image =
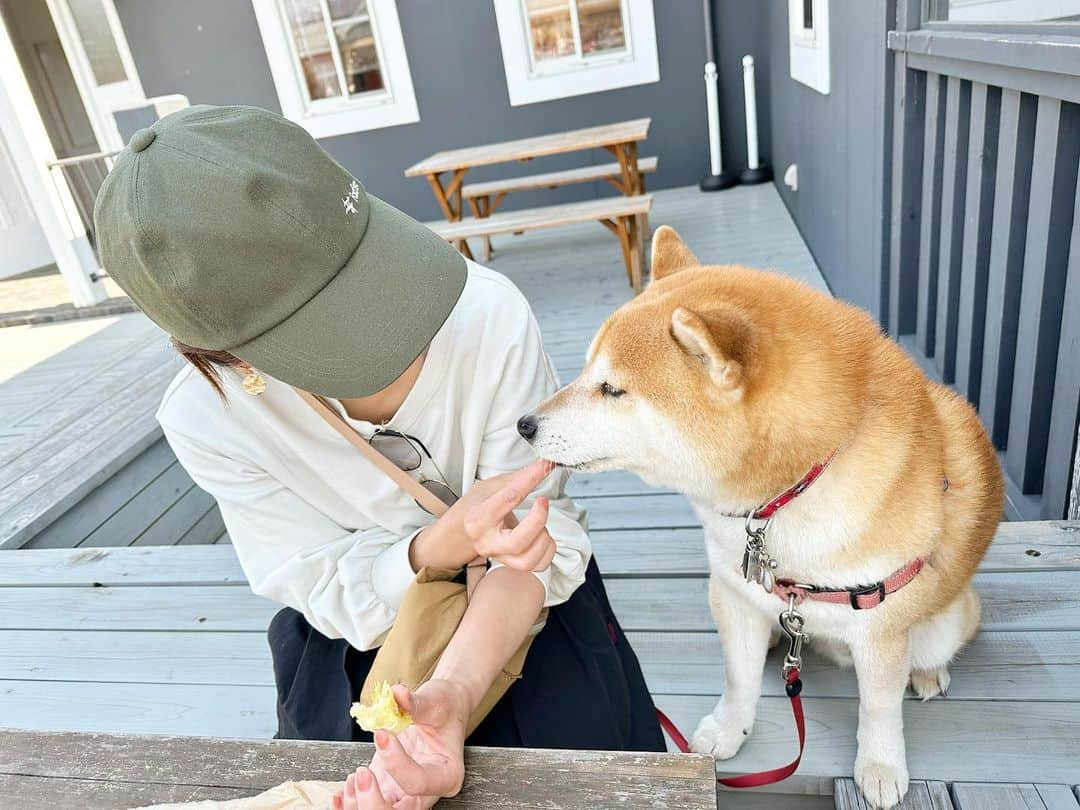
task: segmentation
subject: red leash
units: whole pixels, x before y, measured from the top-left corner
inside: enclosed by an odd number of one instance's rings
[[[793,669],[786,675],[786,691],[790,701],[799,743],[799,752],[795,759],[786,765],[769,770],[731,777],[717,777],[717,783],[732,788],[744,788],[764,786],[783,780],[795,773],[801,761],[805,746],[805,721],[801,698],[802,684],[799,669]],[[657,716],[661,726],[682,753],[690,753],[690,748],[686,739],[667,715],[657,708]]]
[[[797,608],[805,599],[848,605],[855,610],[871,609],[881,604],[886,596],[906,586],[918,575],[926,563],[924,559],[914,560],[885,579],[870,586],[845,589],[833,589],[798,583],[789,579],[774,580],[772,570],[778,567],[777,561],[770,556],[765,546],[766,531],[778,511],[804,492],[820,477],[839,452],[838,447],[822,461],[814,464],[797,483],[745,516],[748,540],[742,567],[744,577],[747,582],[755,581],[787,603],[787,609],[780,614],[779,623],[789,639],[789,647],[782,672],[797,731],[800,752],[790,764],[769,770],[731,777],[717,777],[717,782],[727,787],[742,788],[765,786],[785,779],[797,771],[804,752],[806,734],[804,713],[801,701],[802,683],[800,677],[802,644],[809,637],[803,632],[804,618]],[[681,752],[690,753],[690,747],[686,739],[667,715],[657,708],[658,721]],[[763,525],[754,527],[752,521],[764,521]],[[944,488],[948,490],[948,480],[944,478]]]

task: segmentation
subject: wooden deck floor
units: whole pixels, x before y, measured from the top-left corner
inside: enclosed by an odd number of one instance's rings
[[[222,544],[179,548],[120,548],[0,552],[0,725],[30,728],[267,737],[275,727],[272,676],[263,632],[275,606],[249,593],[232,551]],[[956,664],[948,699],[905,704],[912,778],[941,782],[1076,785],[1080,780],[1080,704],[1074,686],[1080,663],[1080,525],[1014,524],[1005,527],[976,579],[985,609],[985,631]],[[724,690],[721,652],[706,605],[706,566],[699,523],[683,497],[647,488],[633,476],[615,473],[572,478],[570,491],[589,511],[594,546],[616,610],[637,650],[656,700],[688,732]],[[606,231],[593,225],[495,240],[494,267],[514,278],[533,304],[557,369],[565,381],[579,370],[587,343],[603,318],[630,296],[617,249]],[[820,275],[771,186],[706,195],[687,189],[658,192],[652,223],[675,225],[702,260],[778,268],[824,288]],[[800,796],[799,808],[831,807],[835,778],[851,774],[857,707],[854,677],[811,655],[804,681],[810,743],[800,773],[772,790]],[[773,673],[780,662],[770,659],[755,733],[740,756],[723,767],[732,772],[769,767],[790,760],[795,745],[790,713]],[[788,806],[775,793],[723,796],[721,806],[773,808]]]

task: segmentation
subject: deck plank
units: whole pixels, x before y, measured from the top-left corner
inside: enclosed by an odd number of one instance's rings
[[[988,781],[1066,783],[1075,778],[1078,751],[1074,725],[1080,721],[1080,703],[1072,702],[907,701],[904,706],[904,728],[911,779],[951,782]],[[769,790],[784,793],[802,792],[831,793],[833,777],[852,773],[858,708],[856,700],[815,698],[804,693],[808,745],[800,768],[793,777]],[[725,775],[750,772],[790,761],[796,752],[795,730],[786,697],[762,697],[753,733],[737,757],[721,763],[717,771]],[[658,696],[654,699],[686,734],[693,730],[700,718],[712,710],[715,700],[710,696]]]
[[[941,782],[914,781],[910,785],[908,793],[896,810],[954,810],[947,786]],[[853,780],[845,778],[835,780],[834,788],[835,806],[836,810],[871,810]]]
[[[155,630],[67,630],[0,630],[0,681],[19,680],[119,683],[170,683],[268,686],[274,684],[269,650],[263,630],[184,633]],[[979,635],[954,661],[948,700],[1024,700],[1069,699],[1080,663],[1080,634],[1056,632],[1016,633],[987,631]],[[628,632],[628,638],[639,659],[650,691],[656,694],[707,695],[718,696],[726,689],[720,642],[715,631],[689,632]],[[841,669],[815,653],[811,644],[803,669],[807,695],[826,698],[856,698],[857,687],[853,670]],[[782,657],[779,647],[771,653],[763,682],[763,695],[783,696],[783,686],[772,674],[779,671]]]
[[[1061,804],[1060,797],[1048,792],[1054,804],[1048,804],[1034,784],[976,783],[958,783],[953,786],[953,793],[957,810],[1063,810],[1075,810],[1077,805],[1074,798],[1071,806]]]
[[[204,584],[245,582],[245,578],[232,548],[200,546],[182,551],[176,548],[90,549],[46,549],[24,550],[5,558],[0,570],[0,587],[105,584]],[[707,568],[701,528],[681,529],[594,529],[590,535],[602,570],[608,579],[705,575]],[[1079,571],[1080,567],[1080,522],[1016,522],[1000,524],[996,538],[980,568],[981,573]]]
[[[79,588],[7,586],[0,589],[0,629],[66,629],[74,625],[82,629],[120,630],[125,629],[151,629],[180,631],[263,630],[277,606],[252,592],[243,584],[229,586],[143,586]],[[983,628],[989,630],[1030,631],[1050,629],[1080,631],[1080,603],[1074,596],[1080,589],[1080,572],[1007,573],[976,574],[974,581],[983,603]],[[624,628],[629,631],[711,631],[714,626],[707,603],[707,580],[698,578],[610,579],[606,585],[610,601]]]

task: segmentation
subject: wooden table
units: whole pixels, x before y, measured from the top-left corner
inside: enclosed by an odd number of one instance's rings
[[[74,807],[125,808],[155,803],[228,799],[253,795],[288,780],[338,780],[371,757],[373,746],[367,744],[255,740],[0,730],[0,807],[28,810]],[[465,788],[458,797],[441,801],[438,807],[529,808],[618,808],[653,806],[700,810],[717,808],[712,757],[700,755],[475,748],[467,749]]]
[[[459,221],[463,214],[461,187],[466,173],[473,167],[513,161],[527,161],[537,157],[603,147],[617,157],[622,173],[621,182],[616,184],[625,196],[634,196],[643,193],[643,184],[637,158],[637,142],[646,139],[651,119],[642,118],[623,122],[485,145],[439,152],[405,169],[405,177],[426,176],[444,215],[449,222]],[[473,255],[463,239],[456,246],[471,259]],[[442,175],[448,172],[450,176],[444,185]],[[488,215],[491,211],[481,211],[480,215]]]

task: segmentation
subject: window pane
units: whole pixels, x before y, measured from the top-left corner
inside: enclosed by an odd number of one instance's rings
[[[576,0],[583,55],[619,50],[625,48],[625,39],[620,0]]]
[[[360,22],[345,21],[333,24],[348,85],[348,94],[353,95],[383,89],[384,85],[379,65],[378,55],[370,21],[366,19]]]
[[[311,100],[340,96],[341,90],[321,6],[318,0],[283,0],[290,31],[300,63]]]
[[[526,0],[526,7],[533,57],[533,61],[538,62],[576,54],[569,0]]]
[[[931,0],[931,11],[936,19],[957,22],[1049,22],[1080,21],[1080,0]]]
[[[69,0],[69,5],[78,33],[88,57],[97,85],[105,85],[128,80],[126,72],[117,49],[116,42],[100,0]]]
[[[366,0],[327,0],[332,20],[341,20],[359,16],[366,17],[368,13]]]

